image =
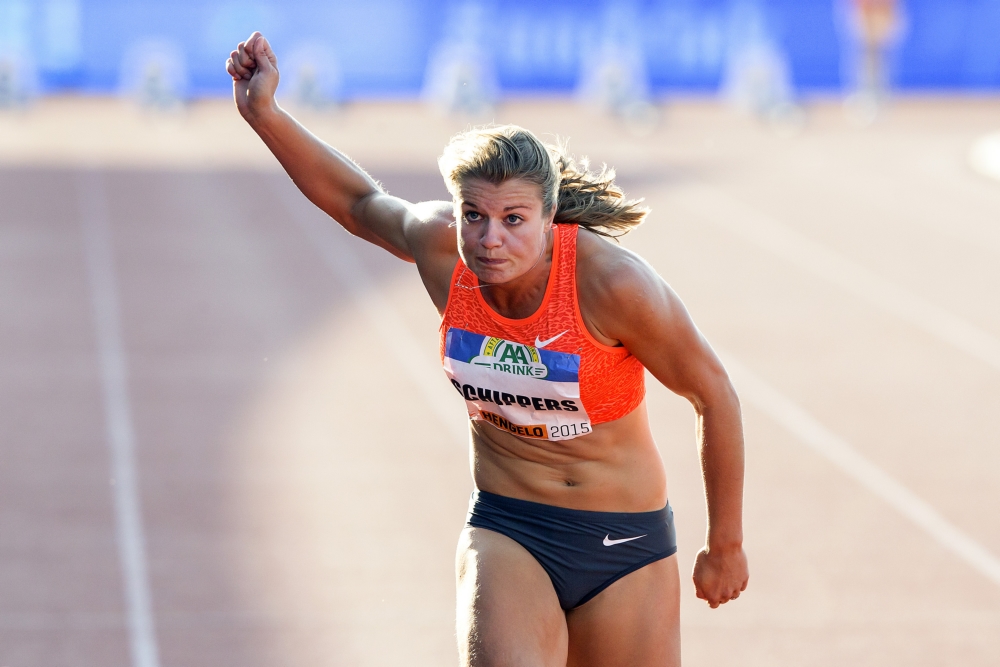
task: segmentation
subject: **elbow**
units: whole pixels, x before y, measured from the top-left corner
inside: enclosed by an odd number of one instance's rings
[[[721,370],[725,380],[720,382],[720,391],[722,395],[722,400],[733,405],[737,410],[741,410],[741,404],[739,396],[731,380],[725,370]]]
[[[741,405],[739,397],[726,370],[720,364],[710,372],[701,384],[700,390],[689,397],[697,413],[702,416],[707,412],[723,410],[734,411],[737,415],[741,414]]]
[[[359,188],[354,194],[354,200],[349,207],[350,217],[356,219],[362,219],[365,215],[367,208],[384,192],[373,185],[363,189]]]
[[[366,239],[369,235],[363,221],[367,218],[369,208],[383,192],[375,187],[354,193],[353,201],[349,201],[345,211],[338,216],[334,216],[338,223],[353,235]]]

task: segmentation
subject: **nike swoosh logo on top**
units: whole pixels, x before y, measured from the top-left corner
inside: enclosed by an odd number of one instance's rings
[[[549,339],[541,342],[536,334],[535,347],[537,349],[543,348],[556,340],[569,331],[567,330]]]
[[[603,541],[604,546],[612,546],[626,542],[639,539],[648,535],[641,535],[639,536],[620,539],[613,540],[609,539],[610,535],[608,534]]]

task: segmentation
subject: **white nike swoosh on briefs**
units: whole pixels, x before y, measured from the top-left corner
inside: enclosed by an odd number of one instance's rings
[[[643,535],[632,537],[620,539],[613,540],[609,539],[610,535],[608,534],[603,541],[604,546],[613,546],[622,543],[642,538],[648,535]]]
[[[563,335],[569,331],[564,331],[549,339],[541,342],[536,334],[535,347],[536,349],[540,349],[555,341]]]

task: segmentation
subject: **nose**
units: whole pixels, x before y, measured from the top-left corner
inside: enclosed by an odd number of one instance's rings
[[[502,231],[502,226],[500,222],[491,218],[483,228],[483,234],[480,240],[480,244],[485,248],[491,249],[503,246]]]

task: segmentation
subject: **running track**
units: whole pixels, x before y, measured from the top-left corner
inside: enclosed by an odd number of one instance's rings
[[[28,119],[0,119],[0,431],[0,667],[66,666],[454,665],[452,557],[470,490],[461,405],[437,367],[436,316],[412,268],[335,230],[278,175],[235,124],[229,140],[198,143],[199,125],[231,122],[228,108],[220,116],[139,132],[137,154],[80,144],[60,154]],[[727,362],[743,399],[748,439],[746,533],[752,573],[750,588],[736,604],[710,611],[684,586],[684,652],[686,665],[994,665],[1000,648],[1000,188],[965,167],[965,152],[975,137],[995,128],[996,102],[909,101],[873,129],[850,128],[834,106],[817,106],[801,135],[782,137],[708,104],[678,104],[653,137],[633,137],[613,124],[557,103],[511,105],[497,118],[572,137],[574,150],[615,163],[629,192],[647,197],[655,216],[627,240],[673,285]],[[461,126],[404,106],[372,106],[317,122],[398,195],[419,200],[445,196],[432,159],[449,133]],[[651,382],[649,399],[678,518],[682,571],[688,570],[705,528],[690,407]],[[212,150],[200,163],[164,149],[168,135]]]

